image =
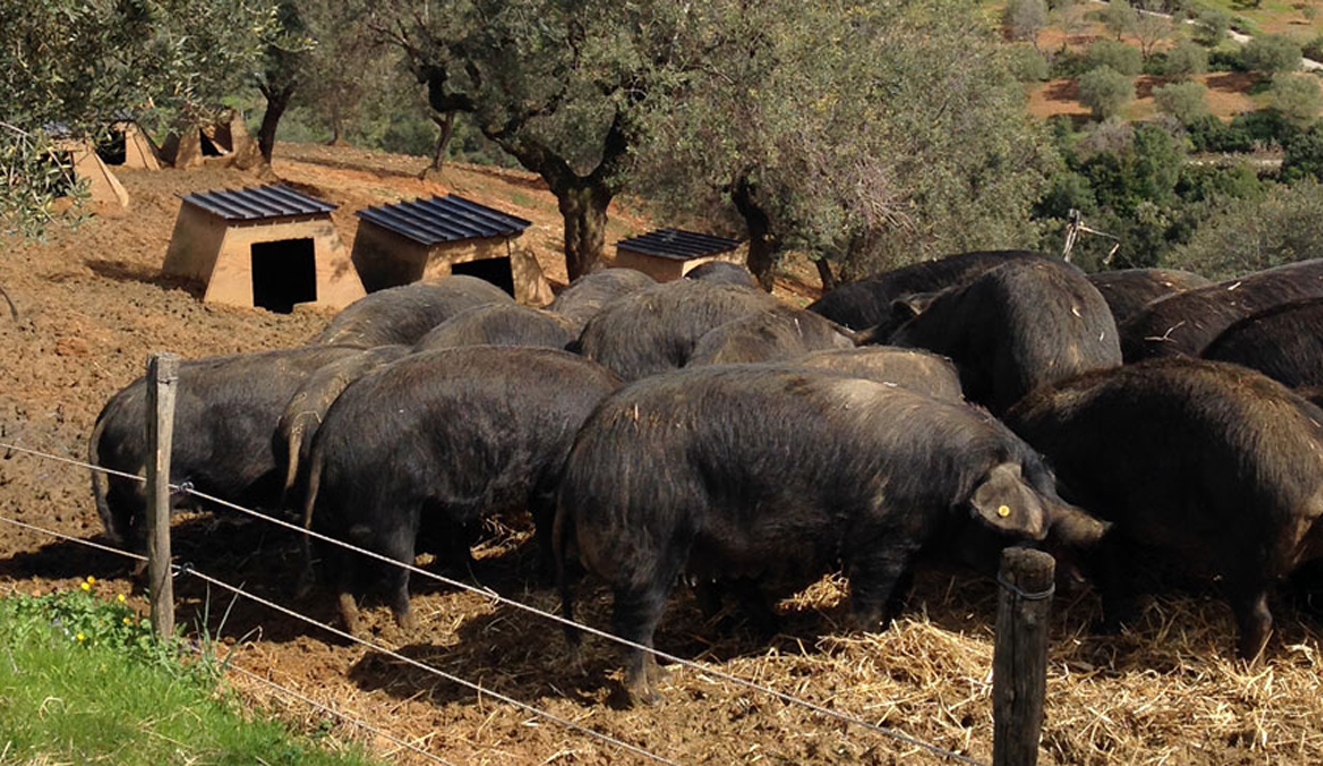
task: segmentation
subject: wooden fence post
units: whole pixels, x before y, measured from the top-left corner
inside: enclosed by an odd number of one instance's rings
[[[149,357],[147,380],[147,432],[150,457],[147,466],[147,516],[149,593],[151,602],[151,619],[153,627],[161,638],[167,639],[173,636],[174,616],[170,537],[170,516],[171,508],[170,473],[173,426],[179,363],[178,355],[167,353],[154,353]]]
[[[1002,551],[999,578],[1001,585],[996,622],[993,680],[994,730],[993,766],[1034,766],[1037,762],[1045,698],[1048,620],[1053,589],[1055,561],[1049,554],[1027,548],[1011,547]]]

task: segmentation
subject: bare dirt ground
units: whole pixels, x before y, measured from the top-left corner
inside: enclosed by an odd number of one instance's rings
[[[79,459],[101,403],[141,373],[150,350],[173,350],[188,358],[296,345],[316,332],[327,317],[306,310],[287,315],[201,305],[193,288],[158,276],[182,193],[267,180],[225,170],[120,173],[133,201],[131,210],[98,217],[76,231],[54,231],[46,243],[5,242],[0,281],[21,310],[20,322],[0,315],[0,441]],[[1095,637],[1086,630],[1097,614],[1096,598],[1086,591],[1059,595],[1053,611],[1044,764],[1204,764],[1323,763],[1323,711],[1319,637],[1314,624],[1283,598],[1274,603],[1279,627],[1265,662],[1252,668],[1231,658],[1233,625],[1225,605],[1205,594],[1152,601],[1140,625],[1121,637]],[[682,763],[938,763],[913,747],[826,719],[695,671],[675,669],[658,706],[631,710],[618,704],[618,655],[602,641],[587,641],[584,674],[571,670],[558,628],[486,598],[415,579],[414,603],[422,628],[402,636],[381,606],[364,612],[373,639],[438,668]],[[990,674],[996,586],[966,573],[923,573],[904,617],[887,633],[864,636],[845,632],[845,586],[831,577],[783,606],[784,630],[771,642],[756,638],[730,613],[708,624],[687,593],[677,592],[656,640],[660,648],[986,761],[992,742]],[[237,602],[191,577],[178,580],[180,620],[200,621],[233,652],[231,662],[375,724],[455,764],[613,764],[637,761],[635,757],[244,600]],[[552,197],[528,174],[472,168],[451,168],[435,183],[417,179],[424,160],[341,148],[280,146],[274,174],[340,205],[333,217],[346,243],[352,241],[355,208],[383,201],[454,190],[535,221],[530,239],[553,279],[565,279],[558,257],[560,226]],[[267,524],[228,516],[184,515],[174,525],[177,560],[326,621],[333,607],[323,595],[295,604],[289,595],[299,564],[293,536]],[[0,450],[0,515],[96,541],[100,532],[85,470]],[[0,591],[46,592],[94,574],[104,594],[127,593],[146,611],[123,559],[0,524]],[[494,527],[467,579],[543,609],[555,609],[558,599],[532,577],[534,555],[527,528]],[[315,729],[322,715],[236,674],[231,680],[241,693]],[[607,627],[606,595],[587,582],[580,587],[580,619]],[[609,241],[647,227],[645,218],[615,209]],[[368,736],[371,748],[399,764],[424,761]],[[803,284],[787,283],[788,296],[804,301],[814,292]],[[335,725],[336,736],[364,737],[351,727]]]

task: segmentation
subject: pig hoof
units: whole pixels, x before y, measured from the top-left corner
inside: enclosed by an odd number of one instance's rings
[[[406,633],[413,633],[417,631],[418,627],[418,623],[414,613],[411,611],[395,615],[395,621],[400,630]]]

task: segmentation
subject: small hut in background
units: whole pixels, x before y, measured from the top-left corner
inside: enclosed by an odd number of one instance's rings
[[[279,184],[235,190],[224,190],[184,195],[162,272],[197,280],[206,286],[203,301],[245,307],[257,307],[288,314],[298,303],[341,308],[366,294],[331,220],[330,212],[337,207]]]
[[[649,275],[659,282],[671,281],[680,278],[689,271],[705,263],[718,260],[741,263],[737,250],[741,244],[739,240],[673,229],[660,229],[617,242],[613,267],[631,268]]]
[[[86,137],[78,138],[60,135],[60,130],[56,128],[50,132],[57,137],[52,141],[52,151],[60,155],[60,160],[71,168],[76,178],[87,180],[91,200],[94,204],[123,209],[129,206],[129,197],[123,186],[99,156],[91,139]]]
[[[156,170],[161,169],[160,151],[130,115],[121,114],[112,125],[108,143],[99,147],[98,153],[106,165],[139,169]]]
[[[184,127],[168,136],[160,151],[160,157],[177,169],[187,169],[209,165],[244,169],[256,166],[263,160],[256,142],[248,130],[241,114],[235,109],[224,109],[216,122]]]
[[[531,222],[452,194],[442,197],[371,207],[356,212],[361,219],[350,257],[369,292],[420,281],[434,281],[451,274],[466,274],[487,280],[513,296],[520,303],[541,306],[551,301],[552,293],[533,254],[516,242]]]

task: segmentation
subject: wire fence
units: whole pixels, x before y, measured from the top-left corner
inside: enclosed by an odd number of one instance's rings
[[[190,483],[168,485],[171,489],[344,549],[451,587],[472,593],[543,619],[593,635],[623,646],[645,652],[665,662],[688,668],[774,698],[788,705],[799,707],[830,719],[884,736],[946,761],[977,766],[985,766],[983,762],[924,741],[905,733],[756,683],[713,667],[679,657],[501,595],[495,591],[453,579],[348,543],[195,489]],[[244,598],[466,688],[654,762],[672,764],[677,762],[593,729],[485,688],[480,685],[403,655],[198,571],[190,565],[172,564],[175,573],[190,575]],[[119,471],[1,441],[0,448],[35,457],[53,460],[89,470],[145,483],[144,477]],[[1,522],[140,561],[147,561],[145,556],[0,516]]]

